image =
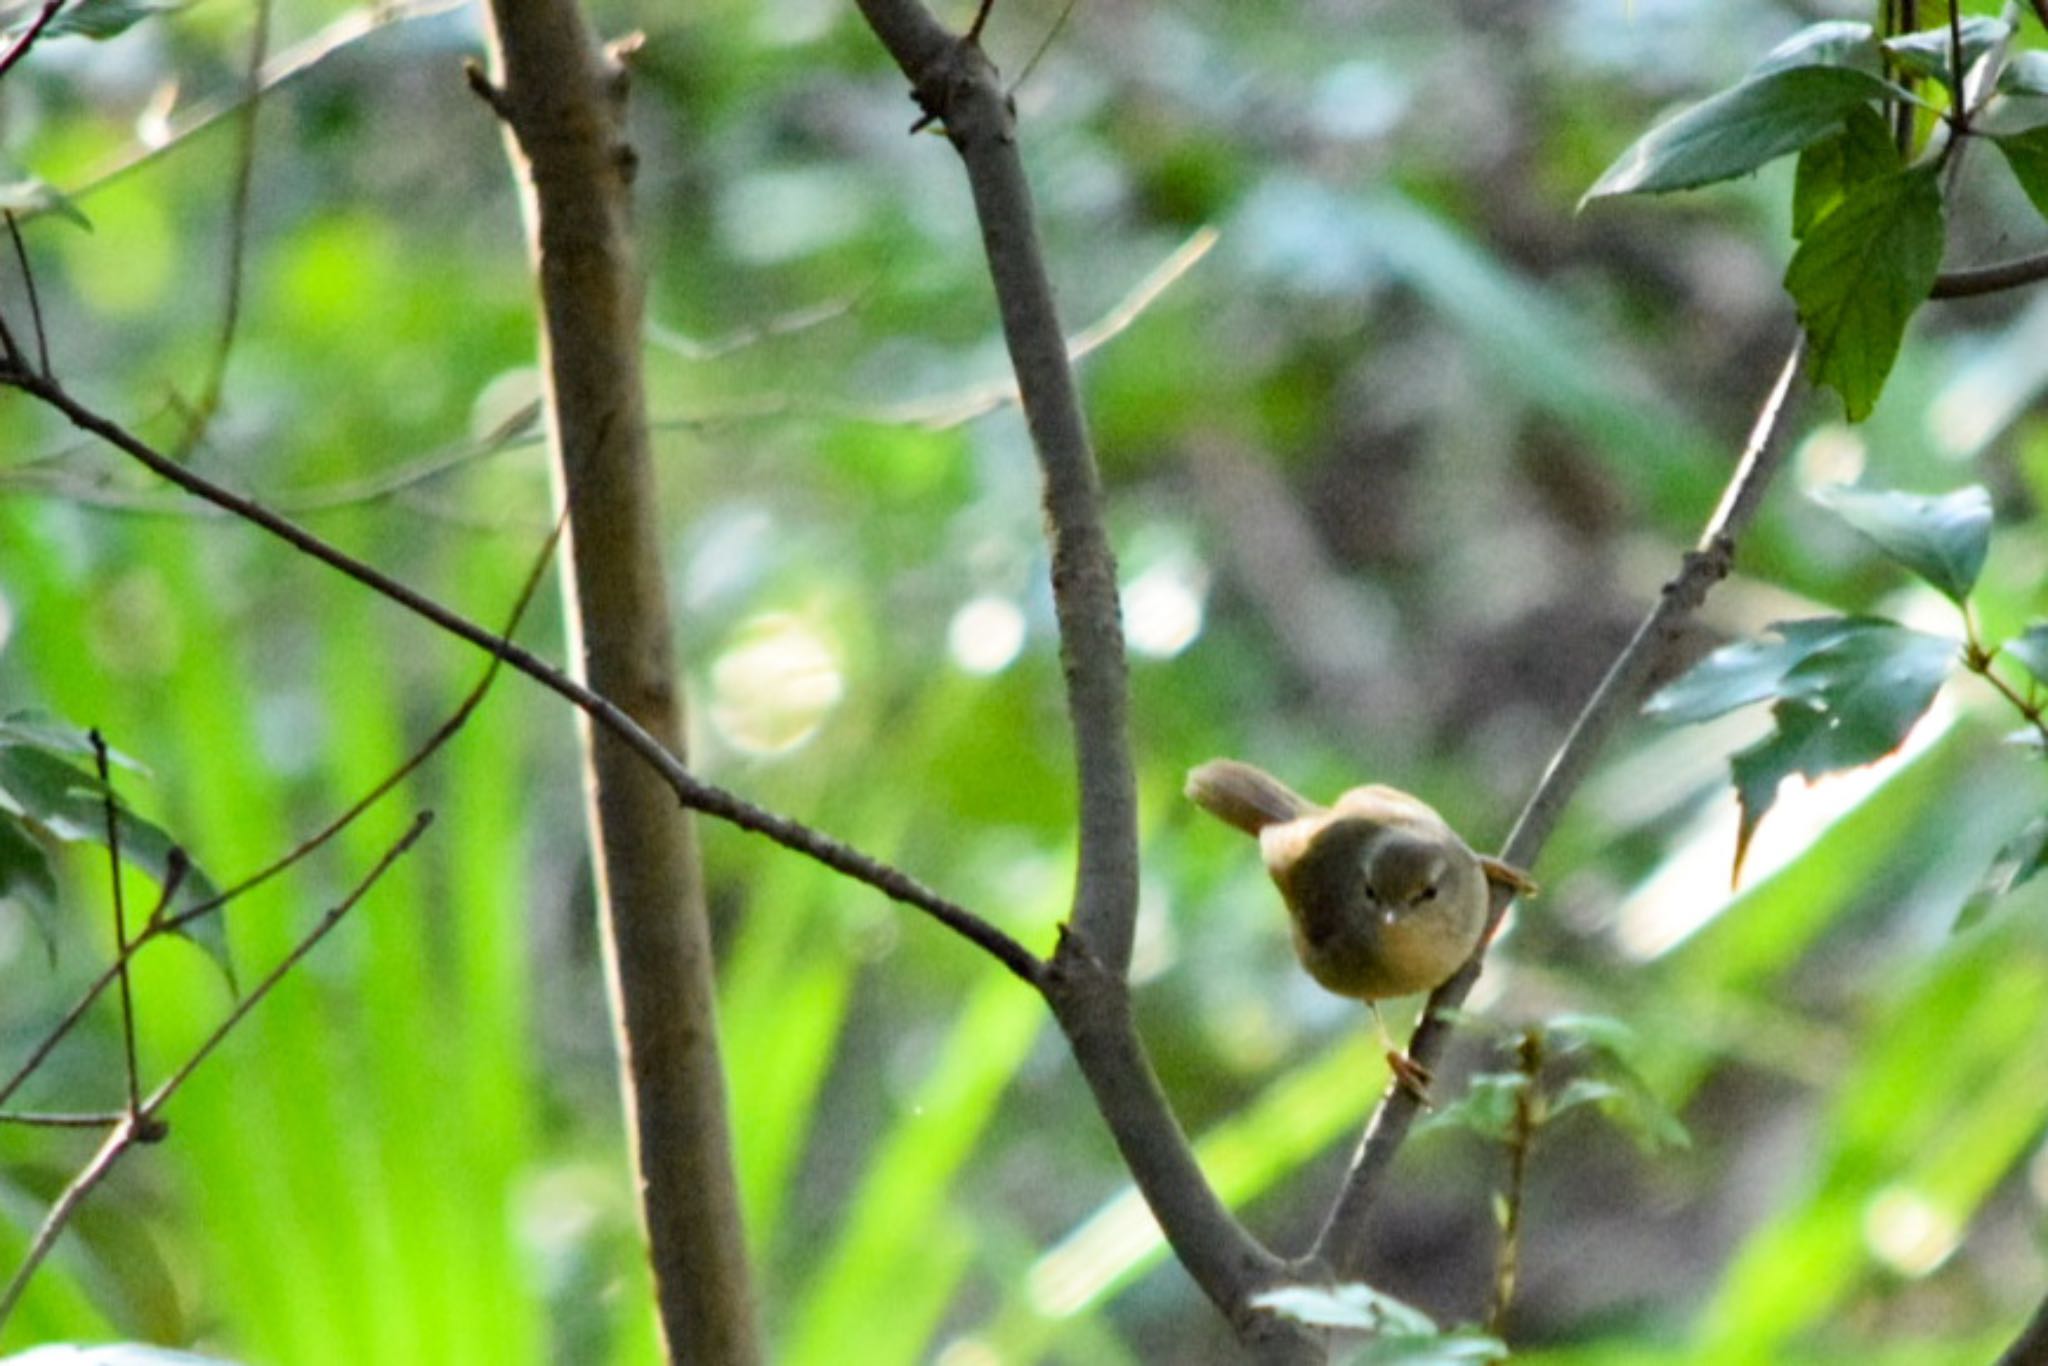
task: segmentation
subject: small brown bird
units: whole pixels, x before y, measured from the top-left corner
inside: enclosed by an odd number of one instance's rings
[[[1291,915],[1296,952],[1308,973],[1328,991],[1367,1002],[1387,1044],[1389,1065],[1404,1086],[1426,1099],[1427,1070],[1392,1044],[1378,1015],[1377,1000],[1432,990],[1449,978],[1475,953],[1488,922],[1490,881],[1527,895],[1537,890],[1528,874],[1492,858],[1478,856],[1429,805],[1398,789],[1376,784],[1350,789],[1327,808],[1307,800],[1265,772],[1238,761],[1217,758],[1189,772],[1185,792],[1200,807],[1258,839],[1265,863]]]

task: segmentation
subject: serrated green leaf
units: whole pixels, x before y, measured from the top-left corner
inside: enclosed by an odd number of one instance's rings
[[[1834,485],[1815,490],[1810,496],[1874,543],[1886,555],[1961,605],[1973,588],[1987,555],[1993,511],[1988,491],[1975,484],[1944,495],[1926,495]]]
[[[1793,196],[1793,230],[1795,238],[1803,238],[1815,223],[1841,204],[1851,188],[1899,170],[1902,164],[1893,137],[1883,117],[1867,104],[1850,111],[1841,132],[1805,148],[1798,157]]]
[[[1833,20],[1815,23],[1797,32],[1773,48],[1746,75],[1745,80],[1793,67],[1823,65],[1856,66],[1875,71],[1879,63],[1879,50],[1871,24],[1854,21]]]
[[[0,741],[0,819],[6,812],[25,821],[35,830],[64,843],[85,842],[104,845],[107,837],[104,805],[106,788],[94,774],[76,766],[42,743]],[[123,860],[164,886],[175,861],[183,861],[186,868],[167,913],[174,914],[217,896],[218,889],[200,868],[188,861],[165,830],[137,815],[126,803],[116,799],[117,827]],[[222,919],[217,914],[194,921],[180,932],[210,956],[232,982],[233,970]]]
[[[1869,626],[1890,624],[1870,617],[1827,617],[1775,623],[1766,630],[1779,639],[1758,638],[1736,642],[1715,651],[1651,697],[1642,708],[1646,714],[1657,715],[1672,724],[1687,724],[1707,720],[1738,708],[1777,697],[1781,681],[1790,670],[1815,651]]]
[[[2003,653],[2017,660],[2037,680],[2048,684],[2048,623],[2037,623],[2027,628],[2021,635],[2006,642],[2001,649]]]
[[[2048,96],[2048,52],[2032,50],[2016,54],[2000,71],[1997,83],[1997,92],[2007,95],[2027,97]]]
[[[1251,1304],[1314,1326],[1404,1335],[1435,1337],[1439,1330],[1429,1315],[1360,1281],[1333,1286],[1298,1284],[1278,1287],[1253,1297]]]
[[[1733,872],[1737,881],[1750,840],[1785,779],[1796,773],[1809,779],[1872,762],[1896,749],[1957,663],[1958,647],[1951,640],[1887,623],[1871,623],[1813,652],[1787,672],[1779,687],[1780,699],[1773,709],[1774,732],[1731,758],[1731,771],[1742,811]]]
[[[1992,136],[1992,140],[2004,157],[2014,176],[2038,212],[2048,218],[2048,126],[2036,126],[2019,132]]]
[[[1466,1092],[1456,1101],[1428,1115],[1417,1128],[1418,1134],[1455,1128],[1470,1130],[1493,1140],[1504,1140],[1511,1135],[1517,1102],[1528,1084],[1527,1078],[1517,1073],[1482,1073],[1470,1077]]]
[[[1906,324],[1930,291],[1939,271],[1944,239],[1942,204],[1935,168],[1931,164],[1882,176],[1851,189],[1838,207],[1814,224],[1790,262],[1784,283],[1794,299],[1809,342],[1809,369],[1816,380],[1841,394],[1850,420],[1862,420],[1874,405],[1897,354]]]
[[[1881,45],[1904,69],[1916,75],[1931,78],[1952,89],[1954,76],[1950,31],[1945,25],[1888,39]],[[1988,15],[1962,18],[1959,27],[1962,69],[1966,74],[1984,54],[2011,33],[2010,25]]]
[[[1782,155],[1795,152],[1834,133],[1851,111],[1877,100],[1904,97],[1904,92],[1868,72],[1841,66],[1796,65],[1754,76],[1689,108],[1650,130],[1626,150],[1583,196],[1579,204],[1610,195],[1664,192],[1695,187],[1747,174]]]

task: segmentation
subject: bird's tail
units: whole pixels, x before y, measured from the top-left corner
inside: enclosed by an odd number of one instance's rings
[[[1200,807],[1240,830],[1255,836],[1267,825],[1288,821],[1320,809],[1268,774],[1246,763],[1216,758],[1189,771],[1184,793]]]

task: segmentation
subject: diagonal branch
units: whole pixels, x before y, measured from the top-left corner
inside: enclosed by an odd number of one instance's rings
[[[431,814],[423,812],[346,896],[323,916],[235,1007],[168,1078],[122,1115],[93,1157],[68,1184],[46,1214],[23,1260],[0,1291],[0,1327],[4,1325],[26,1291],[29,1282],[85,1199],[107,1176],[132,1147],[161,1140],[169,1132],[159,1114],[180,1088],[245,1019],[366,895],[385,872],[417,842],[431,823]]]
[[[1785,443],[1774,440],[1805,347],[1795,341],[1757,415],[1738,466],[1698,542],[1589,699],[1522,811],[1500,857],[1517,867],[1531,868],[1565,807],[1617,726],[1633,713],[1645,683],[1684,624],[1731,567],[1737,537],[1748,528],[1785,456]],[[1355,1274],[1365,1249],[1365,1217],[1419,1109],[1415,1094],[1394,1084],[1380,1102],[1308,1261],[1341,1277]],[[1481,972],[1485,948],[1431,996],[1408,1049],[1411,1056],[1427,1068],[1440,1058],[1452,1028],[1447,1015],[1465,1000]],[[1506,908],[1507,896],[1497,892],[1492,912],[1495,927]]]
[[[1100,960],[1121,975],[1128,967],[1136,912],[1138,867],[1135,784],[1127,734],[1126,666],[1114,556],[1101,518],[1099,478],[1035,225],[1031,193],[1018,151],[1013,108],[993,66],[971,35],[956,39],[919,0],[859,0],[862,13],[912,85],[927,120],[938,119],[962,160],[974,200],[1005,337],[1044,482],[1044,505],[1051,544],[1052,580],[1080,789],[1079,855],[1072,925]]]
[[[1179,1260],[1260,1362],[1322,1361],[1325,1346],[1303,1326],[1252,1305],[1257,1294],[1285,1277],[1287,1268],[1234,1218],[1205,1178],[1144,1051],[1133,1020],[1127,977],[1136,909],[1137,871],[1135,793],[1126,723],[1126,669],[1114,559],[1102,521],[1099,482],[1038,238],[1029,186],[1018,154],[1013,106],[973,32],[955,38],[919,0],[859,0],[862,14],[911,82],[926,123],[939,122],[961,158],[970,186],[1013,368],[1044,481],[1044,505],[1052,547],[1052,580],[1080,787],[1080,854],[1073,914],[1040,984],[1112,1136]]]
[[[0,371],[0,386],[11,387],[53,407],[80,429],[98,437],[172,484],[266,532],[453,635],[493,655],[577,707],[657,771],[683,805],[759,835],[832,868],[926,914],[996,958],[1017,977],[1035,985],[1043,969],[1036,956],[991,923],[937,893],[908,874],[833,837],[702,780],[613,703],[523,647],[487,629],[329,543],[294,522],[172,460],[126,428],[88,407],[52,378],[27,373],[18,367]]]

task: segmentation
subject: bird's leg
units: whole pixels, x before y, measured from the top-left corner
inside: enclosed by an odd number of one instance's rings
[[[1398,1085],[1425,1108],[1433,1108],[1428,1090],[1432,1077],[1429,1069],[1396,1046],[1376,1003],[1368,1000],[1367,1005],[1373,1017],[1384,1047],[1386,1061]]]

